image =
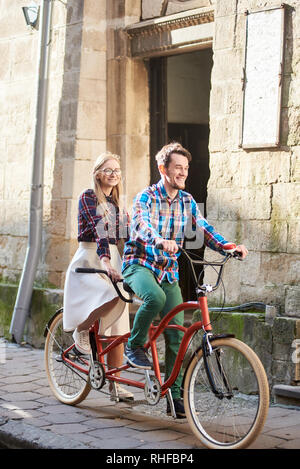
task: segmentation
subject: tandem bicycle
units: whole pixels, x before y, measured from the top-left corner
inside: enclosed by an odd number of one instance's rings
[[[127,377],[130,363],[124,363],[120,368],[111,368],[106,363],[106,354],[121,343],[126,344],[130,333],[121,336],[105,337],[99,335],[99,324],[98,320],[90,329],[90,337],[92,353],[88,355],[77,355],[71,333],[63,331],[63,309],[58,310],[48,323],[45,330],[45,366],[50,387],[56,398],[64,404],[75,405],[83,401],[92,388],[100,392],[107,381],[115,387],[115,400],[119,401],[115,383],[129,386],[144,392],[145,401],[154,407],[162,398],[168,398],[172,416],[176,416],[170,388],[176,379],[188,353],[189,346],[196,337],[199,344],[192,353],[185,368],[182,384],[182,392],[185,411],[188,422],[193,433],[206,447],[213,449],[238,449],[248,447],[257,437],[262,429],[267,416],[269,405],[269,389],[267,377],[263,365],[254,351],[247,345],[229,333],[214,334],[207,301],[208,295],[219,287],[226,262],[238,257],[233,244],[225,245],[226,254],[222,260],[210,262],[203,259],[193,259],[191,253],[181,248],[182,254],[186,257],[191,270],[198,301],[186,301],[171,310],[158,324],[152,323],[149,332],[149,339],[144,347],[152,356],[152,370],[143,370],[145,374],[143,381]],[[166,328],[176,328],[184,333],[172,372],[168,379],[164,380],[161,371],[157,347],[157,341]],[[168,324],[179,311],[200,310],[201,319],[188,327]],[[202,275],[197,276],[195,267],[212,266],[217,272],[217,279],[215,285],[202,284]],[[123,288],[128,294],[128,298],[124,297],[116,283],[113,284],[122,301],[133,303],[135,295],[124,280]],[[98,273],[105,275],[106,271],[88,268],[76,268],[77,274]]]

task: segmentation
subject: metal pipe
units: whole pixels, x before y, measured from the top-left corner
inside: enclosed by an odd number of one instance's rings
[[[47,107],[48,74],[48,70],[52,5],[52,0],[42,0],[41,4],[39,38],[38,75],[37,90],[36,115],[35,127],[34,150],[32,168],[32,177],[30,203],[28,243],[26,252],[26,256],[24,264],[11,323],[10,328],[10,332],[12,339],[18,343],[22,342],[27,317],[29,312],[32,297],[33,285],[40,256],[42,241],[43,203],[44,161]]]

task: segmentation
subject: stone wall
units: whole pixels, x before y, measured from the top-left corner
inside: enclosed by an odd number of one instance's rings
[[[97,155],[106,150],[106,0],[88,0],[84,1],[70,0],[66,2],[53,2],[52,27],[50,49],[48,99],[44,181],[44,213],[42,254],[37,274],[37,282],[63,286],[64,273],[77,246],[77,206],[79,193],[91,185],[91,168]],[[29,204],[35,123],[35,105],[37,89],[37,64],[39,32],[26,26],[21,8],[24,4],[19,0],[13,0],[6,5],[0,4],[0,22],[1,26],[0,41],[1,54],[0,73],[1,158],[0,169],[0,213],[2,221],[0,231],[0,274],[5,278],[13,281],[19,279],[25,257],[28,229]]]
[[[300,3],[293,0],[286,2],[289,6],[286,11],[286,34],[283,85],[281,146],[277,149],[244,150],[239,147],[242,94],[242,76],[245,41],[244,36],[246,17],[244,13],[246,9],[250,11],[278,5],[276,1],[260,2],[259,0],[215,2],[215,24],[214,65],[212,71],[212,83],[210,109],[210,178],[208,188],[208,219],[228,240],[244,243],[251,253],[244,263],[231,262],[226,269],[225,282],[227,302],[233,303],[256,300],[277,304],[282,314],[300,318],[300,290],[299,286],[300,264],[300,232],[299,223],[300,207],[299,192],[300,170],[299,113],[299,70],[299,51],[295,45],[299,34]],[[220,289],[219,298],[224,293]]]
[[[91,170],[95,157],[107,148],[121,155],[125,189],[129,208],[135,194],[149,183],[150,176],[149,93],[147,60],[130,58],[125,27],[159,16],[162,0],[120,0],[68,0],[68,2],[53,2],[53,10],[50,59],[45,168],[43,241],[42,256],[37,275],[38,284],[50,284],[59,288],[63,286],[65,270],[77,246],[77,203],[79,192],[90,186]],[[244,47],[245,11],[277,5],[276,0],[213,0],[192,0],[188,2],[169,3],[167,14],[181,12],[185,9],[215,7],[215,28],[210,103],[210,177],[208,189],[208,218],[227,239],[245,243],[251,252],[244,263],[230,262],[225,271],[226,302],[233,303],[255,300],[278,304],[281,314],[299,318],[299,190],[300,168],[299,121],[299,51],[297,47],[300,25],[300,5],[296,0],[288,0],[283,88],[282,145],[278,150],[244,151],[239,146],[242,87],[241,83]],[[36,70],[39,31],[25,27],[21,0],[0,3],[0,114],[1,128],[0,151],[0,276],[12,281],[18,281],[23,265],[27,243],[30,188],[35,118]]]

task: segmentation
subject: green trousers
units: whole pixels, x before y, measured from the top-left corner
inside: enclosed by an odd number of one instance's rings
[[[128,343],[129,348],[135,348],[144,346],[148,339],[148,333],[151,323],[156,316],[164,317],[169,311],[183,301],[181,291],[178,282],[172,283],[165,281],[159,284],[155,276],[151,270],[143,266],[134,264],[126,268],[123,274],[125,281],[143,302],[136,314]],[[178,353],[179,346],[183,336],[183,332],[173,329],[166,329],[164,334],[165,338],[165,381],[170,376]],[[180,398],[180,389],[182,381],[182,373],[181,371],[171,388],[173,398]],[[171,320],[169,324],[183,325],[184,319],[184,311],[181,311]]]

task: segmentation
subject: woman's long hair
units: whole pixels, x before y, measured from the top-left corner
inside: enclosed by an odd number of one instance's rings
[[[97,197],[98,203],[102,208],[107,207],[107,203],[106,200],[105,195],[102,190],[100,181],[97,179],[97,175],[106,161],[113,159],[120,162],[120,158],[119,156],[108,151],[107,151],[98,156],[95,162],[93,170],[93,188]],[[117,185],[113,187],[111,194],[113,202],[121,209],[122,201],[122,195],[123,189],[121,176]]]

